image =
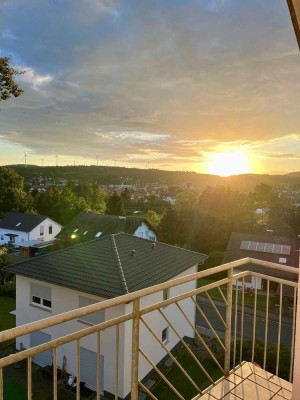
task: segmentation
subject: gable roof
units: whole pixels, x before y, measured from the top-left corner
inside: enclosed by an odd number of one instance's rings
[[[9,212],[0,222],[0,229],[5,229],[23,232],[30,232],[47,218],[47,216],[40,215],[28,214],[16,212]]]
[[[74,232],[80,241],[85,241],[94,239],[97,233],[101,231],[101,237],[106,235],[124,232],[123,233],[133,234],[143,222],[148,225],[151,230],[155,232],[155,230],[145,218],[139,217],[123,216],[103,215],[86,212],[80,212],[70,223],[66,225],[57,237],[60,238],[71,236]]]
[[[7,267],[6,270],[13,273],[62,286],[108,298],[115,297],[164,282],[171,279],[191,267],[202,262],[206,259],[206,255],[165,244],[122,233],[100,238],[46,255],[32,259]]]
[[[226,263],[247,257],[258,259],[275,263],[280,263],[279,259],[281,258],[286,259],[286,262],[280,264],[297,268],[299,267],[299,255],[297,243],[297,239],[266,235],[260,235],[244,233],[233,232],[228,243],[226,251],[223,259],[223,263]],[[269,275],[271,270],[254,264],[248,264],[238,269],[254,271]],[[295,275],[279,271],[272,271],[272,275],[277,277],[295,280]]]
[[[295,33],[299,48],[300,50],[300,4],[299,0],[287,0],[287,2],[289,9]]]

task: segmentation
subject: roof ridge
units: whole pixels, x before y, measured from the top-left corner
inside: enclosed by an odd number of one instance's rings
[[[206,254],[196,251],[191,250],[178,246],[173,245],[159,241],[147,238],[143,238],[138,236],[136,236],[123,232],[120,232],[115,234],[116,235],[122,235],[137,238],[135,239],[139,239],[143,241],[147,241],[158,244],[164,246],[182,250],[193,254],[202,255],[208,258],[208,257]]]
[[[127,295],[129,292],[123,269],[116,243],[114,236],[115,235],[111,235],[112,243],[115,254],[118,267],[118,271],[120,276],[123,289]]]

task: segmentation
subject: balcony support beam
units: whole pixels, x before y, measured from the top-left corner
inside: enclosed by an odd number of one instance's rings
[[[287,2],[289,9],[293,25],[298,44],[300,50],[300,0],[287,0]]]
[[[298,281],[298,296],[297,303],[296,330],[295,344],[294,355],[294,362],[293,379],[293,383],[292,400],[296,400],[300,399],[300,378],[299,380],[300,372],[300,331],[299,333],[300,325],[300,306],[299,302],[300,298],[299,296],[300,290],[300,278]],[[299,263],[300,261],[300,252],[299,254]]]

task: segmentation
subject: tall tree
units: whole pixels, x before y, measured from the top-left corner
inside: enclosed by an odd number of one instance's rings
[[[0,57],[0,101],[8,100],[11,96],[18,97],[23,93],[23,89],[16,83],[14,78],[16,75],[20,75],[24,73],[24,71],[18,71],[10,66],[10,57]]]
[[[24,189],[24,179],[13,170],[13,169],[5,167],[0,167],[0,213],[3,215],[10,211],[29,212],[33,212],[33,200],[31,195],[27,193]]]
[[[106,214],[113,215],[125,215],[124,205],[122,197],[120,196],[115,192],[113,193],[112,193],[108,199],[107,206]]]

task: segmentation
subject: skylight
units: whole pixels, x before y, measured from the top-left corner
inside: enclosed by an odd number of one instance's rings
[[[97,236],[97,238],[101,236],[102,232],[97,232],[95,236],[96,238]]]
[[[87,231],[86,231],[82,234],[85,235],[89,232]]]
[[[79,230],[78,229],[79,228],[74,229],[73,233],[75,233]]]
[[[16,227],[20,226],[22,223],[23,222],[20,222],[16,224]]]

